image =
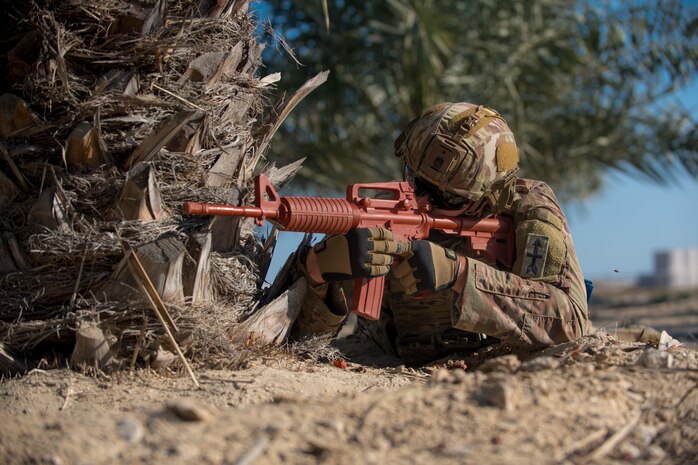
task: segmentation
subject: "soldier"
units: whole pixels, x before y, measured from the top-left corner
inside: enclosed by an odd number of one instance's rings
[[[405,162],[405,177],[414,183],[418,194],[428,195],[434,207],[452,210],[454,215],[466,215],[484,218],[495,214],[508,216],[512,219],[516,240],[516,260],[512,268],[474,258],[467,239],[433,232],[428,239],[405,242],[394,241],[391,231],[380,228],[356,229],[347,234],[328,237],[311,248],[297,251],[296,275],[308,278],[309,292],[291,332],[294,337],[313,335],[335,335],[348,315],[347,299],[341,282],[354,278],[387,275],[383,309],[380,321],[361,324],[382,348],[410,363],[422,363],[459,351],[473,351],[493,341],[502,341],[514,346],[532,349],[576,339],[584,335],[589,327],[586,288],[565,217],[552,190],[544,182],[517,178],[519,156],[514,136],[503,118],[492,109],[467,103],[443,103],[429,109],[411,122],[395,141],[395,154]]]

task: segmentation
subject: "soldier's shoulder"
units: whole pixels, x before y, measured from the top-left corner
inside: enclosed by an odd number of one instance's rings
[[[567,229],[563,226],[566,222],[566,218],[552,188],[546,183],[542,181],[526,179],[519,179],[516,186],[518,199],[514,203],[512,212],[515,221],[522,221],[528,219],[542,219],[556,225],[560,229]],[[552,219],[555,216],[556,220]]]
[[[523,207],[529,208],[540,207],[554,207],[559,210],[559,203],[552,188],[547,183],[538,180],[526,179],[521,178],[517,180],[516,189],[519,199],[518,203]]]
[[[518,178],[516,182],[516,188],[518,192],[523,192],[535,195],[550,194],[554,195],[554,191],[546,182],[538,180],[522,178]]]

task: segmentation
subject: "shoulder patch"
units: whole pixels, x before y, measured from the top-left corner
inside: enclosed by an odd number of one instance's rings
[[[539,278],[543,276],[548,253],[549,237],[544,235],[529,233],[527,236],[521,271],[521,276],[525,278]]]

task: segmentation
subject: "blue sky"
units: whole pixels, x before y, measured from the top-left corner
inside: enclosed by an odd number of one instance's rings
[[[639,181],[626,176],[609,175],[609,186],[596,197],[584,205],[585,211],[571,206],[566,210],[573,236],[573,240],[585,274],[592,279],[632,279],[653,269],[653,255],[657,251],[675,248],[698,247],[698,183],[684,175],[678,183],[665,187]]]

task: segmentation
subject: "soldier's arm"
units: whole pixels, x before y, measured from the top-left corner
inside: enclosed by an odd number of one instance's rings
[[[584,335],[588,327],[588,313],[584,281],[575,251],[564,220],[545,209],[537,209],[528,212],[525,218],[516,225],[517,247],[517,260],[512,271],[504,271],[469,258],[454,289],[459,294],[453,309],[452,319],[454,327],[468,331],[484,333],[518,346],[536,347],[555,344],[576,339]]]
[[[343,235],[328,236],[322,241],[299,255],[298,266],[298,273],[306,277],[309,283],[307,297],[292,334],[301,336],[336,333],[348,315],[347,301],[341,283],[358,278],[370,278],[386,275],[393,260],[392,254],[398,251],[400,245],[394,238],[393,233],[386,229],[373,227],[371,228],[356,228]]]
[[[311,336],[318,337],[333,337],[339,332],[349,313],[347,300],[339,282],[324,282],[308,270],[307,262],[310,256],[310,269],[315,271],[313,264],[314,254],[308,254],[308,250],[297,250],[295,259],[293,276],[297,281],[301,276],[306,278],[308,284],[305,297],[301,306],[301,311],[291,330],[291,338],[300,339]]]

